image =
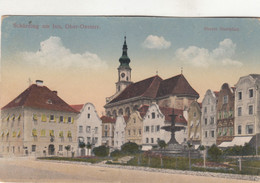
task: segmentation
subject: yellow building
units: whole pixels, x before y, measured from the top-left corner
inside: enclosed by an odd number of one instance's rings
[[[3,156],[9,155],[21,156],[25,155],[42,156],[55,155],[64,156],[69,155],[76,150],[77,144],[77,137],[76,130],[77,128],[75,120],[77,113],[77,111],[72,108],[58,96],[56,91],[52,91],[44,85],[42,81],[38,80],[33,84],[9,103],[1,109],[1,130],[0,128],[1,135],[0,139],[1,143],[0,152]],[[70,146],[70,150],[66,151],[65,146]]]

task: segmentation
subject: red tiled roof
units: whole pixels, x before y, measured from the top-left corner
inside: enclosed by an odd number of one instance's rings
[[[170,122],[171,122],[171,116],[170,116],[172,113],[174,109],[174,114],[177,115],[175,119],[176,124],[177,123],[181,123],[185,125],[187,125],[187,122],[183,115],[183,110],[171,108],[165,107],[159,107],[160,111],[164,114],[165,118],[165,121]]]
[[[157,95],[157,97],[161,97],[169,95],[191,95],[197,97],[195,98],[199,98],[199,94],[193,89],[186,79],[182,74],[175,76],[171,78],[164,80],[160,83],[160,86]]]
[[[75,105],[70,105],[73,109],[79,112],[80,112],[84,105],[85,104],[77,104]]]
[[[54,92],[45,86],[39,86],[35,84],[32,84],[32,85],[19,95],[13,100],[9,103],[6,106],[2,107],[2,110],[11,108],[16,107],[20,107],[20,106],[36,108],[52,110],[61,111],[72,112],[77,113],[77,111],[70,106],[64,101]]]
[[[148,111],[149,105],[142,105],[138,110],[139,113],[142,118],[146,115],[147,111]]]
[[[131,84],[124,89],[121,94],[111,101],[110,103],[114,103],[123,100],[136,97],[146,97],[154,99],[156,96],[159,85],[162,80],[159,76],[156,75],[156,76],[134,83]]]
[[[219,91],[214,91],[215,96],[218,97],[219,93]]]
[[[106,116],[102,116],[100,119],[102,120],[102,123],[115,123],[116,119],[111,117]]]
[[[129,117],[130,116],[123,116],[124,118],[125,123],[127,120],[128,122]]]

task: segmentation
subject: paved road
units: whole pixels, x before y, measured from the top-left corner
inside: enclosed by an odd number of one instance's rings
[[[197,183],[248,183],[251,181],[247,181],[228,179],[218,178],[187,175],[171,174],[155,172],[151,172],[132,170],[113,168],[99,167],[101,166],[86,165],[63,163],[52,162],[46,161],[38,161],[31,159],[26,158],[22,158],[8,159],[0,158],[0,182],[89,182],[102,183],[106,182],[125,183],[131,182],[138,183],[144,183],[146,182],[153,183]]]

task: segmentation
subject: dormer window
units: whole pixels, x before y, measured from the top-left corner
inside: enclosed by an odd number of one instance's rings
[[[52,100],[50,99],[48,99],[46,103],[48,104],[52,104]]]

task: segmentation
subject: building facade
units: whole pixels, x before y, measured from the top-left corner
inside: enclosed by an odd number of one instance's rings
[[[202,101],[201,116],[201,131],[202,131],[201,135],[202,145],[209,147],[210,146],[214,144],[216,144],[216,138],[217,120],[216,120],[218,96],[218,92],[213,92],[211,89],[207,90]]]
[[[125,143],[125,134],[126,122],[128,119],[128,117],[118,116],[116,119],[115,125],[114,136],[114,148],[120,150],[122,145]]]
[[[32,85],[1,109],[2,119],[1,124],[1,154],[5,156],[6,155],[25,156],[23,155],[44,156],[52,155],[63,156],[70,155],[76,151],[77,145],[77,127],[75,122],[77,115],[77,111],[72,108],[58,96],[56,91],[52,91],[45,86],[43,86],[43,81],[37,80],[37,83]],[[70,147],[68,151],[65,149],[66,145]]]
[[[202,131],[201,126],[201,104],[196,101],[193,101],[188,110],[188,122],[187,126],[188,132],[188,140],[194,144],[201,144]]]
[[[142,145],[143,126],[143,117],[146,112],[140,112],[139,110],[143,111],[148,109],[148,106],[142,106],[140,109],[134,112],[130,115],[128,120],[127,121],[125,131],[125,141],[127,142],[131,142],[135,143],[139,145]]]
[[[88,144],[90,144],[92,149],[101,145],[102,137],[102,122],[98,115],[94,105],[91,103],[85,103],[87,104],[77,105],[72,105],[70,106],[79,112],[77,119],[77,135],[78,143],[83,142],[87,145]],[[86,155],[90,155],[90,153],[87,148],[79,148],[78,146],[78,155],[84,156]]]
[[[102,145],[109,146],[107,147],[113,148],[114,146],[114,137],[115,121],[116,121],[115,118],[109,117],[107,116],[103,116],[100,118],[102,122]]]
[[[221,144],[223,142],[230,142],[233,140],[234,136],[234,110],[235,94],[234,96],[235,88],[231,88],[227,83],[224,83],[221,88],[218,95],[217,110],[217,145]]]
[[[142,150],[148,150],[152,149],[152,147],[158,146],[158,142],[159,140],[163,140],[167,143],[168,143],[171,137],[171,132],[162,129],[162,127],[169,126],[171,125],[171,116],[173,109],[174,108],[160,107],[156,104],[152,104],[147,111],[143,119],[143,125],[142,146]],[[175,123],[176,126],[183,126],[185,129],[182,130],[175,133],[175,137],[178,143],[182,143],[186,141],[187,137],[186,128],[187,126],[187,122],[183,115],[183,110],[175,109],[174,110],[174,114],[176,114]]]
[[[235,86],[236,87],[235,96],[235,128],[234,133],[235,131],[235,136],[252,136],[260,132],[260,121],[259,123],[260,115],[260,98],[259,93],[260,79],[260,75],[256,74],[252,74],[245,76],[241,77]]]

